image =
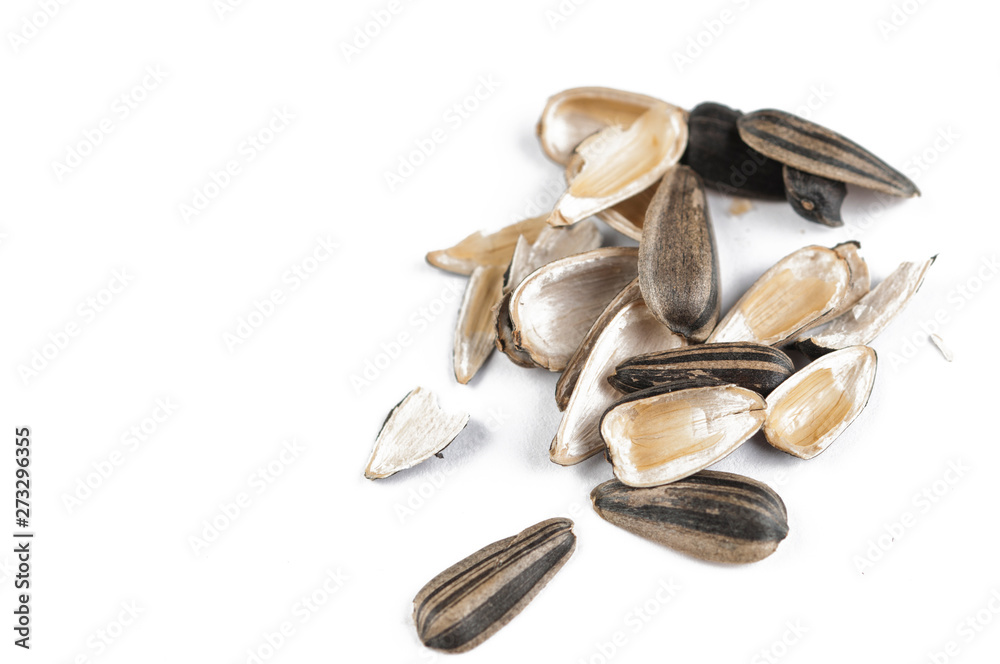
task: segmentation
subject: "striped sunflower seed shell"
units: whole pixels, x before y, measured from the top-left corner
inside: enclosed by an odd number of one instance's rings
[[[777,348],[749,342],[704,344],[635,356],[617,366],[615,373],[607,379],[611,385],[621,392],[626,394],[685,379],[706,376],[752,390],[764,396],[768,394],[793,373],[794,367],[790,358]]]
[[[575,549],[576,538],[572,530],[574,523],[568,519],[550,519],[537,524],[514,536],[503,539],[487,546],[445,570],[422,588],[415,597],[413,617],[419,637],[426,647],[451,653],[461,653],[476,647],[495,633],[520,612],[549,581],[569,558]]]
[[[703,560],[727,563],[753,563],[771,555],[788,533],[787,513],[782,499],[767,486],[753,479],[725,472],[702,471],[691,476],[668,485],[649,488],[630,487],[617,480],[608,481],[595,488],[591,495],[595,511],[605,520],[639,536]]]
[[[766,156],[796,169],[834,180],[901,197],[916,197],[920,193],[915,184],[904,175],[856,143],[837,133],[805,119],[780,110],[764,109],[740,117],[737,124],[741,138],[750,146]]]

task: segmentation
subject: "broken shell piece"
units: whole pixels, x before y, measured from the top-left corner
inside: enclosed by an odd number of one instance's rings
[[[753,563],[770,556],[788,533],[787,513],[783,501],[770,487],[758,481],[735,474],[713,471],[702,471],[671,484],[649,488],[632,488],[614,479],[597,486],[591,494],[594,509],[605,520],[634,534],[703,560],[726,563]]]
[[[689,135],[687,148],[681,162],[689,166],[701,176],[707,186],[730,195],[770,198],[783,198],[785,194],[782,180],[782,164],[764,156],[744,142],[737,127],[737,121],[743,113],[718,103],[704,102],[691,110],[688,120]]]
[[[658,186],[659,180],[644,190],[605,210],[599,212],[596,216],[615,230],[632,239],[638,241],[641,236],[646,213]],[[574,153],[570,160],[565,172],[567,184],[571,183],[573,179],[584,166],[584,158],[578,153]]]
[[[564,258],[543,266],[524,279],[512,293],[509,307],[513,344],[530,357],[533,362],[552,371],[560,371],[566,366],[594,323],[609,303],[637,274],[637,249],[625,247],[606,247]]]
[[[718,322],[720,307],[719,268],[714,236],[704,188],[700,178],[690,167],[679,165],[672,168],[664,177],[648,210],[639,247],[639,283],[644,300],[655,317],[668,328],[694,342],[705,341]]]
[[[848,190],[845,183],[802,171],[786,165],[783,170],[786,196],[793,210],[801,217],[830,227],[842,227],[841,207]]]
[[[597,87],[584,87],[565,90],[549,98],[538,122],[536,129],[541,146],[546,155],[555,162],[563,165],[567,164],[575,148],[587,137],[609,126],[627,127],[651,107],[662,102],[646,95],[609,88]]]
[[[709,343],[752,341],[767,345],[779,345],[800,332],[816,325],[832,313],[842,311],[845,305],[858,290],[857,279],[852,284],[852,271],[848,258],[852,260],[850,247],[846,245],[830,249],[814,245],[802,248],[785,257],[761,276],[726,315],[708,339]]]
[[[764,396],[768,394],[792,374],[794,369],[791,359],[779,349],[750,342],[703,344],[631,357],[620,364],[607,381],[620,392],[629,393],[686,378],[701,376],[709,376],[756,392]]]
[[[853,184],[895,196],[908,197],[920,195],[916,185],[904,175],[859,145],[839,134],[810,121],[780,110],[764,109],[742,116],[738,121],[739,133],[744,142],[768,157],[802,171],[845,183]]]
[[[480,266],[475,269],[469,280],[459,311],[456,327],[453,356],[455,376],[459,383],[467,384],[483,365],[495,347],[496,333],[495,317],[502,294],[504,268],[499,266]]]
[[[617,364],[631,355],[683,346],[687,343],[684,338],[671,332],[654,317],[641,298],[629,298],[610,316],[602,317],[592,330],[597,330],[597,337],[588,353],[550,449],[550,460],[562,465],[579,463],[605,448],[600,431],[601,415],[621,397],[606,380]],[[637,290],[633,282],[632,290]]]
[[[470,235],[454,246],[447,249],[432,251],[426,255],[427,262],[436,267],[456,274],[470,275],[476,267],[489,265],[506,267],[510,261],[519,236],[524,236],[532,243],[546,226],[547,215],[521,221],[507,226],[494,233],[486,235],[478,231]]]
[[[652,396],[644,396],[644,391],[629,395],[606,413],[601,421],[601,433],[607,445],[616,477],[628,486],[645,487],[666,484],[694,474],[730,454],[758,431],[764,421],[765,403],[762,397],[754,392],[732,385],[723,385],[680,390]]]
[[[620,311],[628,305],[642,299],[637,278],[631,282],[612,300],[601,314],[589,331],[562,372],[556,386],[555,397],[557,405],[560,411],[565,411],[584,365],[601,335]]]
[[[438,453],[450,444],[466,426],[469,420],[469,414],[448,414],[440,408],[433,393],[423,387],[417,387],[405,396],[403,400],[390,411],[378,435],[368,464],[365,470],[365,477],[372,480],[386,478],[402,470],[412,467]]]
[[[452,653],[467,652],[482,643],[513,619],[551,579],[573,554],[576,542],[572,521],[568,519],[551,519],[537,524],[514,536],[492,543],[448,568],[425,585],[414,598],[413,617],[420,640],[427,647]]]
[[[550,224],[556,226],[572,224],[605,210],[647,189],[663,176],[665,172],[679,160],[687,141],[687,130],[683,111],[659,102],[638,118],[629,128],[609,127],[585,140],[577,149],[585,163],[556,204],[548,220]]]
[[[498,306],[495,318],[496,330],[496,348],[517,365],[526,368],[535,368],[539,367],[526,352],[519,348],[514,342],[510,311],[511,293],[506,293]]]
[[[924,261],[903,263],[874,289],[855,304],[851,309],[832,320],[826,328],[797,342],[796,347],[810,357],[817,357],[831,351],[851,346],[869,344],[899,315],[922,284],[927,270],[935,262],[933,257]]]
[[[766,440],[776,448],[803,459],[813,458],[829,446],[855,419],[867,404],[875,378],[877,361],[875,351],[868,346],[852,346],[823,356],[795,374],[776,389],[767,399],[767,416],[763,427]]]
[[[514,252],[505,278],[504,289],[505,294],[513,290],[530,273],[546,264],[569,256],[599,248],[602,240],[599,228],[595,222],[588,221],[569,227],[557,227],[546,226],[532,244],[525,239],[520,238]]]

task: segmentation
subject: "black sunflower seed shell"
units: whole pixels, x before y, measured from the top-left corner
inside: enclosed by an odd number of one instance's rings
[[[839,134],[805,119],[779,110],[766,109],[743,115],[737,122],[740,135],[744,142],[768,157],[805,172],[901,197],[920,195],[916,185],[904,175],[856,143]]]
[[[795,212],[800,216],[808,220],[832,227],[842,227],[841,207],[848,190],[845,183],[802,171],[786,165],[784,169],[784,179],[787,199]]]
[[[420,640],[429,648],[455,653],[468,651],[480,644],[505,625],[524,608],[571,556],[576,544],[572,521],[568,519],[551,519],[537,524],[515,535],[489,545],[450,567],[426,584],[415,597],[413,617]]]
[[[794,372],[794,366],[790,358],[779,349],[750,342],[734,342],[691,346],[633,357],[619,365],[607,381],[616,389],[627,394],[656,387],[669,387],[675,385],[684,385],[688,381],[700,378],[711,378],[723,383],[731,383],[766,396]]]
[[[782,164],[766,157],[745,143],[740,136],[736,123],[742,112],[714,102],[705,102],[694,108],[688,117],[688,145],[680,163],[689,166],[702,177],[708,187],[730,195],[770,198],[784,198],[784,188],[782,180]]]
[[[703,560],[726,563],[753,563],[771,555],[788,533],[787,513],[783,501],[774,491],[760,482],[735,474],[712,471],[702,471],[681,480],[653,488],[632,488],[615,479],[595,487],[591,495],[595,511],[604,519],[634,534]]]

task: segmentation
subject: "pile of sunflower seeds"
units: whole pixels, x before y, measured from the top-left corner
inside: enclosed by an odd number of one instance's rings
[[[920,286],[933,259],[903,263],[874,289],[858,242],[802,247],[770,267],[723,317],[720,310],[720,270],[705,187],[742,198],[784,198],[801,217],[830,227],[843,225],[840,209],[849,184],[900,197],[920,195],[910,179],[843,135],[773,108],[745,114],[717,103],[703,103],[689,112],[649,96],[605,88],[576,88],[550,97],[536,129],[543,151],[565,169],[567,187],[550,214],[513,224],[491,234],[474,233],[454,246],[427,254],[430,265],[469,277],[454,335],[454,372],[459,383],[468,383],[496,348],[518,365],[561,372],[554,399],[563,415],[549,450],[551,461],[567,467],[603,452],[616,476],[591,492],[594,509],[603,519],[644,538],[706,561],[749,564],[771,555],[789,531],[784,503],[772,489],[754,479],[705,469],[733,452],[761,430],[770,446],[805,460],[822,453],[861,414],[873,387],[878,357],[868,344],[900,313]],[[413,613],[418,636],[427,647],[459,653],[476,647],[513,618],[567,561],[576,546],[571,520],[551,519],[487,546],[443,571],[416,594]],[[417,387],[391,411],[379,433],[364,476],[382,479],[440,453],[465,428],[470,416],[445,412],[430,391]],[[594,216],[638,243],[638,247],[603,247]],[[782,348],[794,348],[812,361],[799,371]],[[756,166],[750,174],[740,169],[750,158]]]

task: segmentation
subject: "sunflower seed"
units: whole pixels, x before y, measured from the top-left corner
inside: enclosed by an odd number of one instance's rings
[[[782,499],[767,486],[753,479],[725,472],[702,471],[671,484],[652,488],[632,488],[614,479],[597,486],[591,494],[594,509],[605,520],[639,536],[703,560],[727,563],[753,563],[770,556],[788,533],[787,513]]]
[[[795,374],[772,392],[767,399],[767,414],[763,428],[766,439],[775,448],[804,459],[814,458],[828,447],[859,415],[867,403],[874,383],[877,361],[875,351],[866,346],[852,346],[823,356]]]
[[[532,243],[546,226],[546,215],[518,222],[505,227],[494,233],[484,236],[482,232],[473,233],[454,246],[447,249],[432,251],[426,255],[427,262],[441,269],[458,274],[471,275],[477,266],[508,266],[519,236],[524,236]]]
[[[790,358],[782,351],[772,347],[749,342],[704,344],[636,356],[620,364],[607,381],[619,391],[629,393],[688,377],[709,376],[751,390],[765,396],[793,373],[794,367]]]
[[[564,258],[543,266],[524,279],[512,293],[509,307],[513,344],[526,353],[534,363],[554,371],[560,371],[566,366],[594,323],[609,303],[637,274],[637,249],[625,247],[606,247]]]
[[[688,122],[689,133],[687,150],[680,162],[689,166],[702,177],[707,186],[731,195],[771,198],[784,198],[784,189],[782,181],[782,164],[766,157],[746,144],[741,137],[736,123],[743,113],[718,103],[704,102],[691,110]]]
[[[368,464],[365,470],[365,477],[372,480],[385,478],[415,465],[435,455],[449,445],[465,427],[470,419],[468,414],[449,415],[439,407],[433,393],[423,387],[417,387],[409,393],[390,411],[378,435]]]
[[[617,363],[632,354],[678,347],[687,343],[684,338],[675,334],[656,320],[640,297],[634,297],[639,288],[634,280],[605,311],[591,330],[596,337],[590,348],[550,449],[550,460],[562,465],[573,465],[603,450],[604,444],[600,431],[601,414],[620,397],[606,381]]]
[[[718,325],[707,341],[711,343],[751,341],[767,345],[780,345],[802,331],[823,323],[855,303],[868,288],[868,272],[863,260],[857,256],[857,243],[844,243],[831,249],[817,246],[808,246],[785,257],[762,275],[739,300]]]
[[[754,392],[732,385],[722,385],[680,390],[647,396],[654,388],[629,395],[605,413],[601,422],[601,432],[609,451],[616,477],[628,486],[645,487],[669,483],[693,474],[720,460],[735,450],[759,430],[764,420],[765,404],[763,398]]]
[[[495,318],[499,302],[502,298],[502,291],[504,268],[500,266],[479,266],[473,272],[469,280],[460,308],[456,327],[453,354],[455,376],[459,383],[467,384],[483,365],[494,348],[496,339],[496,329]]]
[[[925,261],[903,263],[874,289],[854,305],[851,309],[834,319],[822,331],[797,341],[796,347],[810,357],[817,357],[831,351],[856,345],[867,345],[898,316],[921,285],[927,270],[937,257],[933,257]]]
[[[549,98],[537,124],[536,130],[542,149],[548,157],[559,164],[566,165],[579,143],[591,135],[609,126],[627,127],[650,108],[663,102],[646,95],[609,88],[595,87],[583,87],[565,90]]]
[[[803,218],[831,227],[842,227],[841,206],[847,193],[847,184],[802,171],[786,165],[783,170],[786,196],[794,211]]]
[[[547,222],[555,226],[572,224],[605,210],[647,189],[663,176],[665,172],[679,160],[687,141],[687,130],[683,111],[660,102],[635,120],[629,128],[609,127],[585,140],[578,146],[577,151],[584,159],[584,165],[556,204]]]
[[[912,181],[858,144],[835,132],[807,120],[779,110],[765,109],[742,116],[737,122],[740,135],[744,142],[768,157],[805,172],[897,196],[908,197],[919,195],[919,191]]]
[[[570,519],[551,519],[537,524],[516,535],[488,545],[439,574],[421,589],[415,597],[413,616],[419,638],[426,647],[458,654],[473,649],[494,634],[518,614],[551,579],[570,557],[575,548],[576,539]]]
[[[699,176],[688,166],[676,166],[665,175],[648,210],[639,249],[639,283],[644,300],[656,318],[673,331],[695,342],[705,341],[718,321],[720,308],[718,257],[704,189]]]

